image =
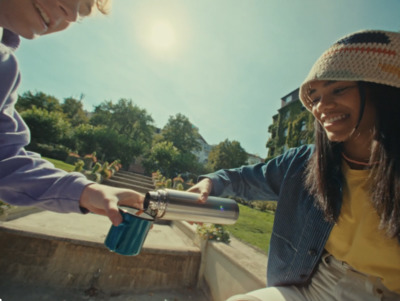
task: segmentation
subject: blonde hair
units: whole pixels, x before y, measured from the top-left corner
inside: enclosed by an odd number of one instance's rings
[[[109,13],[111,9],[111,6],[112,0],[96,0],[95,3],[97,10],[103,14],[105,14],[105,15]]]

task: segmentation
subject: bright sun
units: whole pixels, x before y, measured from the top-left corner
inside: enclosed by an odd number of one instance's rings
[[[149,40],[150,44],[154,50],[161,51],[171,51],[175,47],[176,41],[175,29],[169,22],[165,21],[156,21],[151,27],[150,31]]]
[[[171,61],[180,57],[187,47],[188,29],[189,27],[184,12],[178,14],[167,7],[158,7],[158,9],[146,5],[147,1],[139,1],[139,3],[143,3],[143,7],[139,9],[138,15],[133,19],[135,32],[135,37],[141,45],[147,49],[146,54],[150,55],[154,58],[167,61]]]

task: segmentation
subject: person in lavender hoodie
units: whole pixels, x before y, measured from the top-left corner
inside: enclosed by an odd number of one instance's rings
[[[118,204],[134,207],[142,209],[144,196],[136,191],[111,187],[95,183],[88,180],[81,173],[68,173],[56,168],[37,154],[25,150],[25,146],[30,143],[30,133],[28,127],[15,109],[15,104],[18,97],[17,91],[21,78],[17,59],[14,53],[19,44],[19,37],[33,39],[43,35],[62,31],[80,18],[88,16],[95,10],[105,14],[110,3],[106,0],[0,0],[0,147],[0,199],[12,205],[25,206],[36,206],[48,210],[63,213],[86,213],[91,212],[107,216],[111,221],[113,225],[118,225],[123,221],[118,209]]]

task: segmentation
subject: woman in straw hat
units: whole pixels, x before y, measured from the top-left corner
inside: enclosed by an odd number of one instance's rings
[[[236,195],[251,200],[276,199],[278,203],[270,245],[267,274],[268,287],[242,295],[232,296],[229,301],[250,300],[400,300],[400,87],[400,33],[375,30],[366,30],[351,34],[339,40],[318,59],[300,89],[300,98],[303,104],[315,117],[315,144],[292,149],[267,163],[220,171],[201,177],[201,181],[190,190],[202,194],[202,201],[209,195]]]

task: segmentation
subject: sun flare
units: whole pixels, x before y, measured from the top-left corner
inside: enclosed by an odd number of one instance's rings
[[[151,46],[156,50],[167,51],[171,50],[175,47],[176,41],[176,36],[175,31],[173,27],[169,22],[165,21],[156,21],[152,26],[150,30],[149,41]]]
[[[133,20],[133,24],[135,32],[135,39],[146,49],[146,53],[149,57],[167,61],[172,61],[181,58],[190,43],[188,43],[191,36],[189,33],[189,29],[191,28],[189,20],[187,19],[185,11],[179,9],[176,11],[177,8],[173,9],[169,6],[155,6],[148,5],[146,1],[141,2],[141,7],[136,10],[137,15]]]

